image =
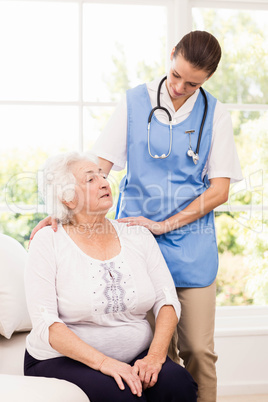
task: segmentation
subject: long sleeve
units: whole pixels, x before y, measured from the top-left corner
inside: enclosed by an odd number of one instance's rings
[[[63,323],[58,314],[56,288],[56,265],[53,241],[53,230],[49,227],[43,229],[38,232],[31,243],[25,273],[25,282],[27,306],[32,321],[34,337],[30,334],[27,339],[27,343],[31,345],[31,353],[37,348],[36,356],[39,356],[42,344],[46,344],[46,349],[50,349],[54,358],[55,352],[49,345],[49,327],[55,322]],[[32,339],[38,339],[37,344],[31,344]]]
[[[125,168],[127,157],[127,109],[126,96],[124,96],[121,101],[117,106],[115,110],[107,124],[104,130],[96,142],[93,147],[93,151],[100,157],[104,159],[108,160],[114,164],[113,167],[114,170],[121,170]]]
[[[241,169],[234,139],[231,117],[225,106],[218,101],[216,106],[213,124],[213,130],[212,141],[206,168],[208,171],[208,179],[222,177],[230,178],[232,183],[242,180],[243,176]]]

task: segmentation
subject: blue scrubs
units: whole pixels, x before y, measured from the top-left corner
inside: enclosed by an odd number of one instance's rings
[[[208,110],[202,136],[199,154],[199,161],[196,166],[187,154],[189,146],[189,135],[184,132],[190,130],[196,130],[191,136],[192,149],[196,149],[199,131],[204,111],[204,99],[200,92],[191,113],[183,122],[173,126],[173,140],[171,154],[167,159],[153,159],[148,153],[147,130],[149,114],[152,108],[147,88],[145,84],[127,91],[128,125],[127,150],[127,173],[120,185],[120,196],[117,211],[117,218],[132,216],[143,216],[155,221],[162,221],[185,209],[190,203],[204,192],[210,185],[206,175],[203,179],[202,172],[207,160],[211,144],[213,119],[216,102],[215,98],[207,92]],[[218,255],[213,210],[203,217],[179,229],[155,237],[164,256],[173,278],[176,287],[204,287],[210,285],[215,279],[218,268]],[[169,146],[169,125],[161,123],[154,115],[151,124],[150,145],[152,154],[161,155],[168,152]]]

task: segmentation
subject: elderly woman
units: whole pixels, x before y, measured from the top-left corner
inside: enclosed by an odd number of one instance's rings
[[[104,217],[113,204],[110,188],[105,176],[99,168],[93,155],[72,152],[48,159],[44,171],[44,185],[49,213],[60,222],[59,229],[56,233],[49,227],[42,228],[35,236],[30,247],[25,279],[27,300],[33,328],[27,339],[25,357],[25,375],[52,377],[67,380],[76,384],[87,394],[91,402],[126,401],[160,401],[196,401],[197,385],[187,371],[167,357],[168,347],[180,315],[180,306],[171,276],[154,237],[147,229],[140,227],[131,227]],[[152,307],[156,318],[154,336],[145,315]]]

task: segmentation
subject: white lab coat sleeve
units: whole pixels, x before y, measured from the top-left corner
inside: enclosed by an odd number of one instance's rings
[[[97,156],[107,160],[113,163],[113,170],[120,170],[124,169],[126,164],[127,158],[127,105],[126,96],[124,96],[121,101],[117,106],[113,114],[107,124],[104,130],[97,140],[93,147],[93,151]]]
[[[50,226],[38,231],[31,242],[25,272],[25,286],[27,305],[33,328],[35,335],[35,339],[39,339],[39,345],[31,345],[33,350],[44,343],[49,347],[49,327],[55,322],[63,323],[58,314],[56,287],[56,262],[54,244],[54,233]],[[31,335],[28,340],[31,341]]]
[[[235,144],[231,117],[225,105],[217,101],[214,117],[213,126],[213,131],[211,147],[206,167],[209,179],[223,177],[230,178],[232,183],[242,180],[243,177]]]
[[[153,311],[156,319],[160,310],[162,306],[167,305],[172,305],[174,308],[179,321],[181,312],[181,306],[179,301],[177,295],[173,279],[168,268],[164,258],[158,245],[153,235],[148,231],[145,235],[146,237],[143,243],[146,250],[146,255],[148,271],[149,275],[155,290],[156,298],[155,303],[153,307]],[[144,227],[143,232],[144,234]]]

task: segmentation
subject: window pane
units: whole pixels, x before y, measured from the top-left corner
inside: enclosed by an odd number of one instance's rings
[[[78,5],[70,2],[20,1],[0,1],[0,52],[1,56],[0,71],[0,100],[48,100],[55,101],[60,100],[69,101],[78,99]]]
[[[220,100],[226,103],[260,103],[264,104],[268,102],[268,82],[267,78],[268,60],[267,56],[268,40],[268,25],[267,27],[268,14],[267,10],[246,10],[224,9],[193,8],[193,23],[194,29],[207,30],[216,36],[222,47],[223,53],[219,68],[215,74],[204,86]]]
[[[92,148],[92,147],[103,130],[107,123],[114,110],[114,107],[85,107],[83,111],[83,116],[84,146],[84,150],[86,151]]]
[[[0,215],[0,233],[2,233],[10,236],[18,241],[27,249],[31,232],[34,227],[38,224],[38,222],[46,216],[45,214],[37,213],[33,213],[29,214],[29,213],[22,214],[16,213],[16,214],[9,212],[2,212]]]
[[[217,305],[248,305],[252,304],[259,305],[268,305],[268,259],[267,248],[268,226],[268,218],[267,214],[255,215],[249,226],[244,225],[245,220],[241,213],[229,214],[217,214],[216,221],[218,246],[219,252],[219,271],[217,277]],[[257,232],[255,228],[261,229]]]
[[[0,106],[0,129],[1,135],[4,140],[1,146],[1,152],[9,150],[18,149],[21,151],[31,149],[39,148],[45,151],[54,152],[60,149],[71,149],[78,147],[78,107],[68,106],[39,106]]]
[[[235,139],[242,169],[245,180],[232,186],[230,193],[229,201],[232,205],[238,203],[245,205],[268,205],[268,189],[265,185],[268,181],[268,139],[267,135],[268,119],[268,112],[262,111],[232,111],[231,113],[234,130]]]
[[[155,74],[160,75],[165,72],[166,42],[166,7],[157,6],[90,4],[84,4],[84,19],[83,23],[84,33],[84,101],[103,101],[119,99],[121,94],[128,88],[136,85],[147,79],[155,78]]]
[[[78,123],[78,108],[74,107],[34,106],[0,106],[0,131],[3,139],[0,154],[0,204],[14,212],[20,204],[38,204],[38,200],[36,182],[36,172],[49,155],[68,150],[78,149],[78,135],[77,131]],[[19,212],[26,212],[25,208]]]

